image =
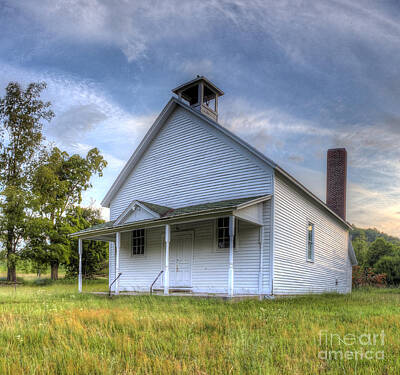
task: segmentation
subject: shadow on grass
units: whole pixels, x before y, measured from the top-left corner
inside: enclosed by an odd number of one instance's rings
[[[78,280],[73,278],[63,278],[55,281],[48,278],[25,279],[22,277],[17,277],[17,286],[36,286],[40,287],[54,285],[73,285],[77,284]],[[106,278],[95,278],[93,279],[85,279],[82,281],[92,284],[103,284]],[[12,282],[8,282],[6,277],[0,277],[0,286],[13,286],[16,284]]]

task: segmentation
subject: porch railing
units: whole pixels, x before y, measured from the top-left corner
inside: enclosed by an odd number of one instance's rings
[[[117,277],[113,280],[109,287],[109,296],[111,296],[111,288],[113,284],[117,281],[122,274],[123,273],[119,273]]]
[[[161,270],[153,282],[150,287],[150,295],[152,295],[153,291],[153,287],[156,282],[161,275],[161,274],[165,271]]]

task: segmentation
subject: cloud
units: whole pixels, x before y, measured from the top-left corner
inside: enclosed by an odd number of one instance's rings
[[[304,162],[304,157],[300,155],[290,155],[288,159],[291,161],[292,161],[296,163],[300,163]]]
[[[47,87],[42,96],[44,100],[50,100],[56,116],[50,124],[46,125],[44,131],[49,140],[61,143],[66,147],[73,147],[77,143],[84,143],[87,139],[91,145],[95,142],[105,147],[119,145],[118,152],[128,158],[133,147],[138,144],[145,132],[156,118],[156,113],[130,113],[124,109],[107,94],[105,89],[100,85],[88,80],[80,80],[70,75],[57,73],[38,72],[30,69],[18,68],[0,61],[0,88],[4,88],[10,80],[14,80],[24,84],[31,82],[43,81],[47,83]],[[125,149],[128,144],[128,150]]]
[[[94,129],[98,124],[106,120],[108,118],[96,104],[86,104],[84,105],[73,105],[57,116],[53,124],[49,128],[48,132],[63,142],[67,142],[70,143],[75,141]]]
[[[325,200],[325,174],[326,152],[328,148],[339,147],[346,147],[349,159],[348,210],[348,219],[359,226],[375,226],[394,235],[400,236],[400,223],[397,215],[400,210],[400,187],[397,182],[400,181],[400,133],[397,128],[378,123],[354,124],[325,128],[312,122],[290,116],[278,109],[258,110],[243,99],[231,102],[228,106],[231,110],[223,116],[222,124],[255,146],[292,174],[323,200]]]
[[[228,26],[239,32],[261,32],[271,39],[294,61],[301,64],[315,58],[319,58],[316,47],[331,51],[330,55],[339,61],[343,60],[341,52],[346,52],[346,63],[361,64],[357,54],[352,48],[352,41],[367,43],[374,49],[379,48],[377,41],[391,47],[398,47],[400,42],[398,38],[400,30],[396,14],[382,3],[371,1],[364,1],[361,5],[352,1],[284,2],[253,0],[212,0],[204,2],[160,1],[145,2],[133,1],[121,2],[105,0],[75,0],[66,2],[59,0],[32,0],[27,2],[20,0],[7,1],[9,8],[18,10],[31,20],[33,19],[52,38],[62,38],[80,42],[103,43],[115,46],[121,50],[130,61],[146,57],[152,46],[161,41],[170,38],[177,38],[181,41],[193,37],[202,43],[212,40],[217,41],[220,33]],[[342,43],[345,39],[350,43]]]
[[[284,112],[278,108],[271,108],[264,110],[259,109],[243,98],[238,98],[224,103],[224,110],[220,118],[221,123],[233,132],[237,134],[261,151],[269,155],[279,154],[281,159],[292,157],[292,142],[296,142],[305,144],[312,139],[318,138],[322,139],[327,138],[332,138],[336,134],[334,129],[326,128],[307,120],[295,117]]]
[[[126,56],[129,61],[145,57],[150,44],[167,36],[191,34],[200,28],[199,18],[197,22],[192,21],[193,16],[199,11],[203,13],[205,7],[191,3],[156,1],[158,2],[123,2],[92,0],[59,1],[47,0],[33,1],[27,2],[18,0],[8,2],[9,7],[16,8],[28,17],[35,20],[52,39],[58,38],[80,42],[103,43],[119,48]],[[179,5],[179,12],[175,11]],[[173,25],[174,21],[180,22]],[[207,19],[202,20],[208,23]]]
[[[107,165],[108,169],[117,170],[121,170],[123,166],[124,166],[126,161],[118,158],[107,152],[102,152],[102,155],[107,162]],[[74,143],[70,148],[70,152],[77,153],[83,155],[87,154],[90,150],[96,147],[96,145],[92,144],[87,144],[77,142],[79,143]]]
[[[379,123],[349,124],[325,127],[320,124],[289,115],[278,109],[258,110],[243,99],[230,102],[228,106],[231,110],[221,117],[224,125],[234,132],[240,135],[254,145],[260,142],[260,150],[269,153],[271,145],[279,145],[278,149],[279,153],[287,151],[289,159],[299,162],[299,158],[292,159],[291,145],[296,144],[296,149],[306,149],[305,155],[312,153],[316,155],[317,150],[324,150],[336,147],[347,147],[351,166],[364,171],[372,169],[392,179],[394,174],[400,176],[400,150],[398,146],[400,142],[400,132],[394,124]]]
[[[400,25],[398,21],[400,10],[395,3],[366,0],[360,3],[349,0],[322,0],[318,2],[245,0],[174,1],[46,0],[3,0],[0,13],[2,57],[0,64],[0,84],[2,88],[11,78],[19,81],[46,80],[49,86],[45,96],[52,101],[57,117],[45,130],[48,138],[71,152],[85,153],[89,147],[97,146],[110,162],[103,181],[96,181],[95,199],[100,199],[155,118],[160,107],[159,93],[196,74],[205,74],[219,82],[228,95],[220,103],[220,122],[273,159],[323,197],[325,154],[327,148],[345,146],[349,155],[349,218],[356,223],[370,218],[399,234],[394,220],[400,193],[396,182],[400,177],[400,118],[399,103]],[[85,59],[88,67],[83,68],[81,62]],[[30,68],[17,68],[28,63]],[[95,82],[87,77],[98,77]],[[109,76],[104,78],[104,68]]]
[[[376,227],[386,232],[395,236],[400,236],[400,222],[398,217],[398,213],[400,209],[399,191],[393,191],[391,194],[385,191],[374,190],[368,189],[361,185],[355,184],[349,184],[349,201],[352,202],[349,212],[349,216],[352,218],[352,222],[361,227]]]
[[[141,140],[146,130],[150,127],[156,116],[155,114],[135,115],[124,110],[107,95],[101,86],[85,80],[79,81],[72,77],[64,74],[49,74],[27,69],[18,68],[0,62],[0,87],[4,88],[9,80],[15,80],[23,84],[34,81],[45,81],[48,85],[42,96],[44,100],[50,100],[56,116],[49,124],[45,124],[44,131],[47,140],[71,154],[76,153],[84,156],[92,147],[97,147],[107,161],[108,165],[102,178],[94,178],[93,183],[96,188],[86,192],[84,196],[84,204],[88,204],[90,198],[100,202],[108,189],[125,163]]]
[[[212,74],[215,67],[213,63],[210,59],[202,58],[204,59],[185,59],[182,61],[178,62],[178,69],[183,72],[192,76],[201,75],[205,75]],[[176,61],[173,61],[174,64],[176,64]]]

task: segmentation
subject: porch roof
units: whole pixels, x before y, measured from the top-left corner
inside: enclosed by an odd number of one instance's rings
[[[110,240],[109,235],[119,231],[142,226],[153,226],[162,225],[164,221],[168,221],[181,218],[194,216],[229,212],[245,208],[265,201],[270,199],[271,195],[256,196],[219,201],[181,207],[176,209],[143,201],[137,201],[156,212],[161,216],[158,218],[142,220],[119,224],[116,224],[116,220],[110,221],[90,227],[69,235],[72,237],[90,238],[94,236],[101,235],[100,239]]]

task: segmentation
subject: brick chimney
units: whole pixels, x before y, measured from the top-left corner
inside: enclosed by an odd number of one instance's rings
[[[347,153],[345,148],[339,148],[335,149],[329,149],[327,153],[327,185],[326,202],[327,206],[345,220],[346,218],[346,193],[347,171]]]

